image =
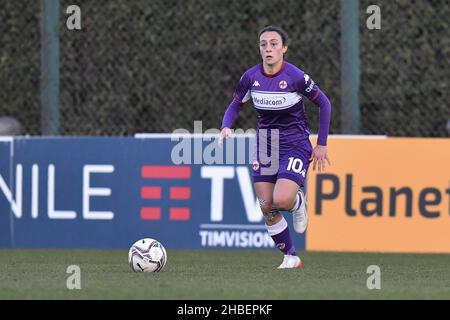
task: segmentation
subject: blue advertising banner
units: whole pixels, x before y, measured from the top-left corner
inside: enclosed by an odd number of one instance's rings
[[[136,240],[146,237],[158,239],[169,249],[196,248],[266,249],[274,247],[274,243],[267,233],[254,191],[251,174],[252,137],[244,136],[227,140],[224,146],[219,148],[216,140],[200,135],[185,135],[175,139],[169,135],[155,135],[145,138],[14,138],[14,156],[10,159],[4,155],[9,149],[8,143],[0,143],[0,174],[5,184],[0,191],[0,247],[26,247],[127,248]],[[302,251],[305,247],[304,235],[294,235],[296,248]],[[286,219],[291,225],[291,217],[286,215]],[[19,184],[12,191],[13,182]]]

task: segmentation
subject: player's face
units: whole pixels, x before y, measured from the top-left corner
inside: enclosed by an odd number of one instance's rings
[[[260,39],[260,52],[264,63],[268,65],[274,65],[282,61],[284,53],[287,51],[287,46],[283,46],[281,36],[276,32],[272,31],[268,31],[261,34]]]

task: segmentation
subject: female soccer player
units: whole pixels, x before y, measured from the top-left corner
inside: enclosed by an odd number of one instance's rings
[[[268,232],[277,246],[284,254],[283,263],[277,268],[302,268],[302,263],[293,245],[287,223],[280,211],[287,211],[293,214],[293,225],[296,232],[303,233],[306,229],[308,220],[305,193],[301,190],[311,161],[315,170],[317,165],[319,172],[325,168],[325,161],[331,164],[327,154],[327,138],[329,130],[331,107],[329,100],[308,75],[298,68],[284,60],[284,55],[288,49],[286,32],[277,26],[268,26],[259,31],[258,38],[262,63],[251,68],[243,74],[234,93],[234,98],[224,114],[221,129],[219,144],[223,144],[223,139],[231,135],[231,127],[243,104],[251,98],[258,114],[258,125],[256,137],[256,156],[253,165],[253,181]],[[309,133],[303,100],[304,95],[319,108],[319,127],[317,144],[314,150],[309,140]]]

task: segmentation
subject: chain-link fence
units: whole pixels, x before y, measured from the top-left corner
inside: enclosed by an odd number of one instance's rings
[[[138,132],[170,132],[177,128],[185,128],[192,131],[195,120],[203,120],[203,129],[220,127],[222,117],[241,74],[247,69],[260,61],[257,43],[257,31],[268,23],[282,25],[291,38],[287,59],[311,75],[329,97],[333,106],[331,133],[340,133],[340,1],[321,0],[249,1],[142,0],[76,1],[63,0],[60,4],[60,135],[131,135]],[[450,46],[449,5],[447,0],[427,1],[373,1],[361,0],[360,5],[360,47],[361,69],[360,105],[361,109],[361,133],[400,136],[447,136],[446,124],[450,117],[448,80],[450,73],[448,61]],[[14,116],[21,122],[27,134],[40,134],[40,60],[40,1],[7,1],[0,13],[0,115]],[[366,29],[366,7],[375,3],[381,7],[381,30]],[[67,30],[65,9],[74,3],[81,8],[81,30]],[[245,129],[256,127],[256,114],[249,103],[234,126]],[[306,107],[312,133],[316,132],[318,112],[313,104],[307,102]]]
[[[3,1],[0,13],[0,117],[5,116],[13,117],[20,121],[25,128],[25,132],[31,134],[40,134],[40,86],[39,82],[40,76],[40,31],[39,27],[40,19],[40,5],[39,1]]]
[[[360,14],[361,89],[360,94],[361,116],[361,128],[364,133],[375,133],[396,136],[448,136],[450,132],[445,129],[450,117],[450,66],[449,62],[450,52],[450,2],[446,0],[427,0],[378,1],[382,15],[381,31],[367,30],[365,20],[366,14]],[[373,1],[365,0],[360,3],[361,12],[374,2]]]

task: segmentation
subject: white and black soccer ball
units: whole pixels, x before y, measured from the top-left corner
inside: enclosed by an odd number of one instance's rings
[[[129,264],[132,270],[136,272],[158,272],[162,270],[166,264],[167,260],[167,254],[165,249],[162,244],[158,241],[154,239],[150,238],[145,238],[135,242],[129,250],[128,259]]]

